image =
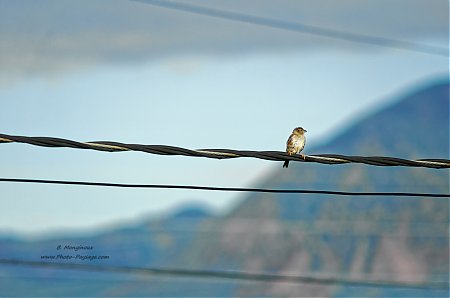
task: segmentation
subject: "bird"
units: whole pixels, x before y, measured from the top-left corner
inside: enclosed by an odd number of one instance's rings
[[[294,155],[300,153],[304,148],[306,143],[306,139],[304,133],[307,132],[306,130],[301,127],[298,127],[294,129],[292,133],[289,137],[286,144],[286,152],[290,155]],[[286,160],[283,165],[283,168],[288,168],[289,162],[289,160]],[[304,154],[299,154],[301,155],[304,160],[305,158]]]

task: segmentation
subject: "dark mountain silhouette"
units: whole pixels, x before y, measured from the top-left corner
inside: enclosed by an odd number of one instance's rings
[[[379,279],[391,281],[422,282],[449,280],[449,199],[385,197],[349,197],[314,195],[268,194],[255,193],[248,196],[228,215],[220,218],[212,217],[203,210],[188,208],[165,218],[101,233],[88,237],[60,238],[29,242],[11,238],[0,240],[0,258],[36,259],[43,255],[55,254],[57,244],[95,245],[95,254],[112,256],[108,261],[92,261],[102,264],[150,267],[161,266],[180,268],[238,270],[300,275],[335,276],[359,279]],[[368,296],[437,297],[449,295],[447,290],[432,290],[331,286],[309,284],[299,285],[284,283],[240,282],[229,280],[145,277],[102,273],[31,269],[0,266],[0,296],[24,295],[67,296],[327,296]],[[305,154],[334,153],[353,155],[374,155],[407,158],[449,158],[449,85],[447,80],[423,87],[391,101],[389,105],[372,112],[351,125],[327,143],[314,148],[305,148]],[[390,191],[449,193],[449,170],[396,167],[378,167],[354,164],[332,166],[306,163],[291,163],[289,169],[282,169],[282,162],[278,169],[260,182],[257,186],[271,188],[294,188],[357,191]]]

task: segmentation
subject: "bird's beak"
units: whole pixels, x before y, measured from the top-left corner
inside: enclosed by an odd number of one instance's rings
[[[308,131],[304,129],[304,132],[306,132]]]

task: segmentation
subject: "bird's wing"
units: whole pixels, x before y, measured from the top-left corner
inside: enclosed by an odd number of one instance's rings
[[[292,133],[287,141],[286,148],[286,152],[291,155],[295,154],[297,153],[296,138]]]

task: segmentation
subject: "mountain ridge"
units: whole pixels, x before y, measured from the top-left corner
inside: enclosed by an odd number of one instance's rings
[[[401,115],[413,112],[418,113],[417,109],[421,109],[420,114],[425,113],[423,118],[419,118],[418,126],[429,126],[423,120],[429,120],[431,111],[427,109],[423,99],[425,97],[429,100],[438,100],[437,105],[442,105],[443,108],[436,111],[440,113],[439,118],[448,118],[448,79],[440,78],[430,84],[421,83],[411,89],[411,87],[398,94],[396,100],[389,100],[382,105],[374,107],[373,111],[365,110],[362,117],[360,115],[352,118],[356,118],[337,131],[329,138],[324,142],[314,147],[320,151],[332,147],[337,150],[336,154],[352,154],[352,152],[343,152],[342,148],[348,148],[348,144],[342,144],[343,140],[348,143],[348,139],[352,139],[350,143],[360,140],[354,136],[354,130],[362,129],[360,126],[361,122],[365,122],[369,121],[375,117],[378,117],[378,123],[385,121],[379,117],[390,117],[385,114],[395,113]],[[416,111],[405,111],[405,107],[411,106],[412,103],[415,107]],[[443,128],[441,137],[448,140],[449,138],[448,134],[444,134],[447,130]],[[378,138],[379,136],[376,130],[372,128],[371,134],[374,138]],[[446,154],[443,158],[448,158],[449,154],[447,147]],[[433,156],[435,159],[440,157]],[[412,101],[420,101],[414,103]],[[420,131],[421,133],[426,134]]]
[[[251,194],[224,219],[214,227],[218,231],[211,240],[200,239],[193,244],[184,260],[186,266],[212,267],[230,270],[271,271],[275,270],[281,274],[300,274],[306,272],[325,274],[332,272],[342,275],[356,275],[373,276],[388,274],[392,280],[402,280],[409,274],[415,274],[422,282],[433,275],[448,281],[448,231],[449,211],[448,200],[433,200],[425,198],[412,199],[397,197],[339,197],[315,195],[269,194]],[[435,83],[404,95],[398,100],[358,122],[324,145],[313,148],[306,154],[335,153],[350,155],[366,155],[393,156],[405,158],[444,158],[448,156],[449,135],[448,128],[449,86],[448,82]],[[449,193],[449,171],[402,167],[377,167],[358,164],[332,165],[293,163],[288,170],[280,168],[267,176],[258,184],[268,188],[299,188],[323,190],[390,192],[400,191]],[[353,295],[362,296],[360,292],[343,287],[297,286],[281,287],[277,285],[263,285],[256,290],[244,285],[234,289],[238,295],[296,296],[297,292],[307,296]],[[407,296],[439,296],[443,292],[402,292]],[[399,292],[383,290],[374,291],[374,295],[397,296]],[[222,256],[227,256],[224,263]]]
[[[145,267],[164,266],[191,269],[238,270],[279,274],[357,277],[372,278],[384,277],[394,281],[413,281],[426,282],[432,280],[449,281],[448,234],[449,208],[447,199],[384,197],[342,197],[315,195],[268,194],[252,193],[227,215],[222,217],[211,217],[198,210],[180,210],[161,219],[116,229],[93,238],[71,239],[62,238],[30,243],[1,241],[1,258],[35,258],[41,254],[50,254],[59,243],[94,244],[97,254],[109,254],[114,257],[107,264]],[[0,289],[10,289],[4,295],[26,295],[25,289],[33,288],[37,295],[65,295],[60,293],[83,296],[117,295],[130,296],[146,295],[163,296],[298,296],[300,292],[304,296],[443,296],[443,292],[399,289],[367,288],[354,289],[349,287],[271,283],[240,283],[228,280],[168,279],[155,277],[145,281],[129,278],[116,280],[113,285],[101,273],[67,272],[68,281],[61,283],[52,282],[61,272],[35,270],[31,273],[23,269],[0,268],[0,276],[31,276],[44,282],[34,282],[31,278],[10,283],[0,278]],[[307,149],[307,154],[332,153],[367,155],[384,155],[409,158],[448,157],[449,83],[441,81],[407,94],[356,123],[323,145]],[[329,165],[294,163],[287,169],[282,170],[281,166],[258,183],[265,188],[303,188],[323,190],[370,191],[449,192],[449,174],[447,170],[398,167],[375,167],[361,164]],[[77,278],[85,278],[84,284],[77,283]]]

